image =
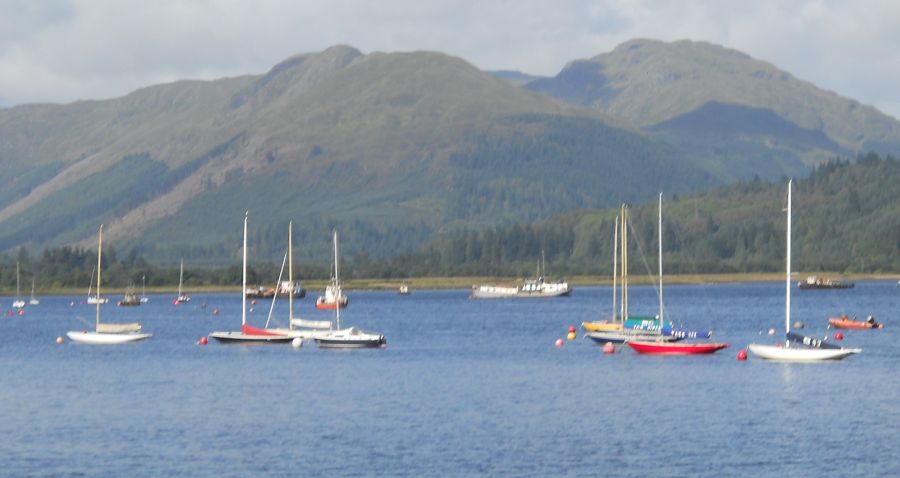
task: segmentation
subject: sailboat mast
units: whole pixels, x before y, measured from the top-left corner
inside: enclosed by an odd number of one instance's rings
[[[335,229],[333,233],[334,261],[335,275],[335,285],[334,289],[335,297],[336,325],[337,330],[341,330],[340,318],[340,314],[342,293],[342,289],[340,285],[339,276],[338,241],[338,236]]]
[[[613,282],[612,295],[613,295],[612,306],[612,320],[615,322],[617,303],[617,290],[618,260],[618,244],[619,222],[619,216],[616,216],[615,220],[614,243],[614,249],[613,253],[614,259]]]
[[[247,271],[247,226],[249,211],[246,211],[243,228],[243,263],[242,286],[241,297],[242,295],[242,326],[246,324],[246,293]]]
[[[180,274],[179,278],[178,295],[178,299],[180,300],[182,296],[183,273],[183,259],[182,257],[180,264]]]
[[[17,279],[17,288],[16,299],[18,300],[20,295],[19,276],[19,262],[16,263]]]
[[[664,322],[663,291],[662,245],[662,193],[659,193],[659,200],[658,223],[658,256],[659,278],[659,316],[660,330],[661,332]]]
[[[627,205],[623,205],[622,236],[622,307],[622,316],[621,318],[623,325],[628,316],[628,277],[627,273],[628,269],[627,240]]]
[[[787,334],[790,333],[791,287],[791,239],[792,199],[792,178],[788,184],[787,207],[786,238],[786,272],[785,283],[786,287],[785,326],[786,335],[785,346],[789,347],[789,340],[787,340]]]
[[[289,282],[289,288],[288,292],[289,298],[289,330],[293,330],[293,308],[294,290],[293,273],[292,238],[292,221],[289,221],[289,233],[288,235],[289,239],[288,248]]]
[[[95,330],[99,329],[100,317],[100,307],[101,303],[100,298],[101,267],[102,249],[102,238],[103,224],[101,224],[99,229],[98,246],[97,276],[98,284],[97,291],[96,314],[96,328]]]

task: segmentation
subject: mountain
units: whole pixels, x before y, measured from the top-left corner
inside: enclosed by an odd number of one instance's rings
[[[642,128],[655,138],[677,147],[683,154],[704,158],[709,165],[717,165],[719,178],[731,179],[745,177],[754,171],[765,177],[777,177],[777,170],[798,174],[817,163],[836,156],[852,156],[860,152],[897,153],[900,149],[900,122],[874,108],[823,90],[773,66],[738,51],[707,43],[683,40],[670,43],[640,39],[623,43],[610,52],[570,63],[555,77],[532,81],[524,87],[579,105],[589,106]]]
[[[99,223],[106,223],[106,241],[114,247],[134,250],[151,260],[226,263],[238,256],[240,222],[244,211],[251,211],[251,256],[271,260],[282,256],[288,219],[296,220],[299,257],[327,259],[330,229],[339,228],[345,252],[380,256],[415,248],[437,231],[461,227],[538,220],[571,209],[603,206],[663,189],[684,193],[716,184],[707,166],[595,109],[574,105],[510,85],[458,58],[431,52],[363,54],[351,47],[336,46],[322,52],[291,57],[264,74],[209,81],[184,81],[144,88],[121,98],[59,105],[24,105],[0,111],[0,251],[25,246],[33,249],[72,244],[91,248]]]
[[[539,76],[529,74],[518,71],[506,70],[500,70],[496,71],[485,71],[495,77],[506,81],[515,86],[523,86],[527,84],[543,78]]]

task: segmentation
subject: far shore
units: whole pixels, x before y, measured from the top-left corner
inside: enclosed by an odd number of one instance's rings
[[[346,290],[395,290],[405,283],[411,289],[468,289],[475,285],[492,285],[497,284],[514,285],[523,283],[524,278],[518,277],[419,277],[404,279],[352,279],[342,281]],[[784,275],[776,273],[736,273],[734,274],[704,274],[668,275],[664,277],[665,284],[671,285],[682,284],[715,284],[784,281]],[[792,275],[792,281],[800,281],[811,275],[817,275],[824,278],[847,281],[896,280],[900,279],[900,273],[886,274],[850,274],[797,272]],[[572,286],[608,286],[612,284],[612,278],[608,276],[574,276],[566,279]],[[241,288],[234,286],[201,286],[193,287],[187,283],[186,288],[189,294],[233,292],[237,293]],[[85,288],[69,288],[43,289],[37,288],[35,295],[77,295],[86,294]],[[301,283],[308,293],[324,289],[328,281],[324,280],[305,280]],[[150,287],[146,289],[147,294],[175,294],[178,286],[174,285],[170,287]],[[656,278],[636,275],[629,277],[629,284],[634,285],[649,284]],[[114,297],[125,290],[109,287],[102,290],[103,296]],[[4,290],[0,295],[5,296],[14,295],[14,290]],[[550,281],[557,279],[550,276]]]

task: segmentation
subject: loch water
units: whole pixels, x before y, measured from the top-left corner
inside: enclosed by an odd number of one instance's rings
[[[689,329],[713,328],[714,338],[732,346],[712,356],[673,357],[641,356],[626,347],[606,356],[593,342],[579,338],[557,349],[553,344],[572,325],[609,316],[612,300],[610,287],[578,287],[568,299],[469,301],[467,290],[413,290],[409,297],[386,291],[349,291],[350,305],[342,314],[345,324],[385,333],[389,345],[385,349],[345,351],[317,349],[314,344],[269,346],[197,345],[196,340],[214,330],[239,330],[241,301],[237,294],[195,295],[189,304],[173,305],[171,296],[155,295],[141,308],[102,307],[104,322],[140,321],[153,336],[150,340],[121,346],[55,345],[56,336],[93,327],[94,307],[83,304],[84,297],[47,297],[21,315],[7,316],[12,299],[0,297],[0,475],[5,476],[631,476],[900,476],[900,343],[900,288],[895,281],[864,281],[847,290],[793,291],[793,320],[803,321],[805,334],[824,338],[829,315],[874,316],[887,327],[876,331],[844,331],[843,345],[862,348],[862,354],[835,363],[797,364],[735,359],[737,352],[751,342],[774,343],[767,329],[784,329],[784,283],[761,283],[667,286],[666,317]],[[652,286],[630,288],[630,309],[633,314],[655,315],[658,302]],[[313,309],[315,290],[295,305],[300,317],[326,320],[331,314]],[[261,299],[249,314],[251,324],[263,326],[270,305]],[[278,301],[275,317],[283,326],[287,301]]]

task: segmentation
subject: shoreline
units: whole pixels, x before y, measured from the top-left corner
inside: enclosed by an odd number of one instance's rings
[[[473,285],[520,284],[525,280],[521,277],[497,277],[479,276],[477,277],[422,277],[403,279],[354,279],[344,281],[344,288],[348,290],[396,290],[404,283],[412,289],[470,289]],[[784,280],[784,275],[779,273],[736,273],[732,274],[671,274],[664,277],[665,285],[716,284],[759,282],[778,282]],[[800,281],[811,275],[817,275],[824,278],[847,281],[900,280],[900,274],[840,274],[797,272],[792,275],[792,281]],[[573,286],[612,286],[612,278],[608,276],[574,276],[566,280]],[[195,287],[187,286],[188,294],[238,292],[241,288],[234,286],[205,286]],[[83,288],[59,288],[34,291],[36,296],[82,295],[87,293]],[[327,280],[303,280],[302,284],[308,295],[318,290],[324,290]],[[147,295],[176,294],[178,285],[147,288]],[[629,285],[645,285],[655,282],[655,277],[641,276],[629,277]],[[110,298],[123,294],[125,289],[105,288],[103,295]],[[0,291],[0,296],[14,297],[14,290]],[[29,295],[22,295],[26,300]]]

